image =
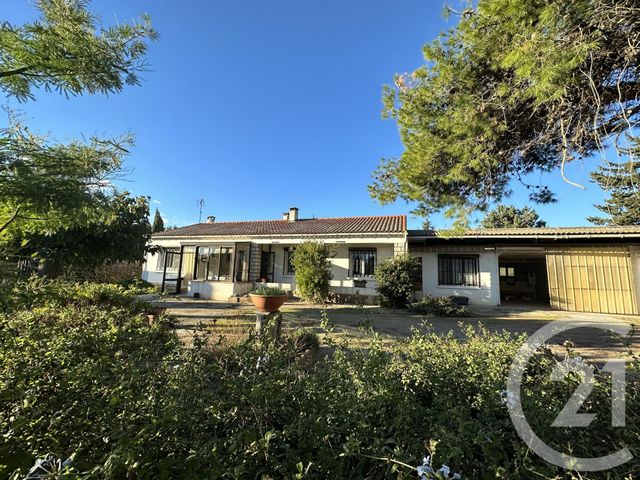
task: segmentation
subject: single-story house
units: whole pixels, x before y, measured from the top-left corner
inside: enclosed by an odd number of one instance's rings
[[[156,254],[148,253],[142,276],[145,280],[193,296],[221,300],[249,293],[258,282],[295,292],[294,270],[289,259],[297,244],[311,239],[334,245],[336,254],[331,260],[333,277],[331,287],[336,296],[346,301],[355,300],[371,303],[376,300],[376,283],[373,276],[376,266],[387,258],[407,253],[421,259],[422,277],[416,279],[416,298],[426,295],[466,297],[471,305],[538,304],[561,310],[630,314],[639,314],[640,284],[640,227],[582,227],[560,228],[484,229],[469,230],[463,235],[453,235],[431,230],[408,230],[405,215],[332,218],[299,218],[298,208],[292,208],[279,220],[216,222],[213,216],[205,222],[153,234],[151,244],[160,248]]]
[[[364,303],[373,301],[377,294],[373,276],[376,265],[387,258],[407,252],[407,236],[406,215],[333,218],[299,218],[298,209],[292,208],[279,220],[216,222],[214,217],[209,217],[207,222],[159,232],[152,236],[152,245],[163,247],[157,254],[148,254],[142,275],[143,279],[156,284],[170,283],[178,291],[187,291],[188,295],[218,300],[226,300],[234,295],[242,296],[251,291],[258,282],[279,287],[286,291],[295,291],[294,271],[289,258],[296,245],[308,240],[321,241],[335,246],[336,255],[331,260],[333,278],[331,282],[332,291],[345,299],[358,295]]]

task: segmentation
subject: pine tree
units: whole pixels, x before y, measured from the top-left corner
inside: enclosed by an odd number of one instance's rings
[[[640,225],[640,160],[632,160],[621,163],[615,163],[599,167],[597,171],[591,174],[592,179],[603,189],[609,192],[609,196],[602,205],[595,205],[595,207],[606,215],[605,217],[588,217],[588,221],[598,225]],[[627,152],[636,155],[640,152],[640,146],[636,143],[635,147]]]
[[[164,223],[161,215],[158,209],[156,208],[152,227],[152,231],[153,233],[160,232],[165,230],[164,225]]]
[[[482,228],[537,228],[546,226],[546,222],[540,218],[537,212],[533,209],[526,206],[521,209],[511,205],[500,205],[494,210],[489,212],[481,222]]]

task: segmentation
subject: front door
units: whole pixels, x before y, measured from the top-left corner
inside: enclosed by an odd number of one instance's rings
[[[274,275],[275,257],[275,252],[266,252],[262,251],[261,258],[260,281],[273,282]]]

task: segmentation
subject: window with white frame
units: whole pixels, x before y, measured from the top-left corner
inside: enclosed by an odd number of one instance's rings
[[[377,250],[374,248],[363,248],[359,249],[349,249],[350,261],[349,274],[351,278],[373,277],[377,261]]]
[[[177,272],[179,267],[180,259],[180,255],[178,252],[166,251],[162,250],[156,255],[158,256],[156,268],[157,271],[164,271],[165,263],[165,258],[167,262],[167,271],[172,272]]]
[[[442,286],[455,286],[476,287],[480,287],[479,262],[479,255],[438,255],[438,284]]]

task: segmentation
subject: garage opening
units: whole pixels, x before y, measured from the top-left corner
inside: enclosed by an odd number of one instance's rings
[[[545,251],[535,251],[501,252],[499,258],[499,278],[501,305],[525,305],[549,307],[550,303]]]

